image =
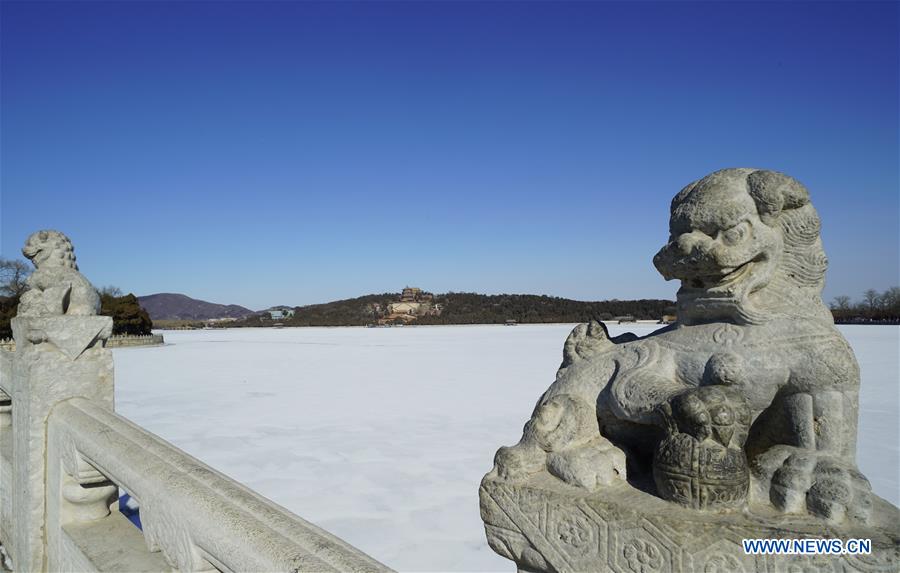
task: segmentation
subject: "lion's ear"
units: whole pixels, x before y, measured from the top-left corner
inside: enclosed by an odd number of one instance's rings
[[[761,218],[765,223],[770,224],[778,217],[782,210],[798,208],[810,202],[807,189],[795,179],[784,174],[772,171],[759,170],[751,173],[748,177],[749,193],[754,200]]]

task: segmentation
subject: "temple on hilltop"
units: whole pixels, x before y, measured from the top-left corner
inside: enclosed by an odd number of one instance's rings
[[[440,315],[442,305],[433,303],[434,298],[433,294],[428,293],[417,287],[406,286],[402,291],[398,301],[389,304],[387,308],[387,314],[379,319],[380,324],[394,323],[401,321],[405,324],[415,321],[418,317],[430,315]]]
[[[421,289],[417,287],[407,287],[402,290],[400,298],[400,302],[429,302],[433,301],[433,294],[425,292]]]

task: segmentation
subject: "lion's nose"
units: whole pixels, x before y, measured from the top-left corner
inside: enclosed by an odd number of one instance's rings
[[[691,232],[682,234],[678,237],[676,242],[679,249],[684,255],[690,255],[696,249],[704,251],[708,250],[711,239],[709,236],[699,231],[693,231]]]

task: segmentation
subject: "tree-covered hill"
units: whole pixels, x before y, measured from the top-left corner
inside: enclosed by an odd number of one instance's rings
[[[418,319],[416,324],[499,324],[511,319],[521,323],[565,323],[586,322],[593,318],[610,320],[618,316],[631,316],[637,319],[659,320],[664,314],[675,314],[674,301],[653,299],[641,300],[614,300],[587,302],[543,295],[512,294],[486,295],[471,293],[449,293],[435,296],[435,303],[442,304],[442,313],[437,316],[425,316]]]
[[[542,295],[485,295],[473,293],[448,293],[434,296],[432,304],[441,309],[439,314],[419,316],[413,324],[500,324],[512,319],[521,323],[567,323],[584,322],[594,318],[608,320],[618,316],[629,315],[637,319],[659,320],[664,314],[674,314],[674,302],[667,300],[651,300],[586,302]],[[385,310],[391,302],[398,302],[398,293],[384,293],[295,308],[294,316],[276,323],[285,326],[360,326],[374,323],[385,314]],[[257,315],[226,326],[271,326],[276,324],[265,315]]]
[[[384,308],[392,302],[396,302],[398,294],[393,293],[373,294],[355,298],[299,307],[294,308],[295,313],[293,317],[278,321],[277,324],[288,326],[362,326],[375,322],[379,316],[375,308]],[[269,319],[267,314],[257,314],[241,321],[224,324],[222,326],[271,326],[276,323]]]
[[[101,306],[100,315],[113,317],[113,334],[142,335],[150,334],[153,326],[151,318],[139,303],[138,298],[132,293],[122,296],[116,296],[103,292],[101,296]]]

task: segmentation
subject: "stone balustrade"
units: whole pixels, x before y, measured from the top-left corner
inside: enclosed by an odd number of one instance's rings
[[[112,354],[105,346],[112,319],[96,316],[64,317],[13,319],[17,351],[0,353],[0,542],[11,557],[14,571],[160,571],[174,569],[185,571],[388,571],[386,567],[339,539],[228,478],[114,412]],[[139,503],[143,531],[135,527],[118,509],[119,487]]]
[[[109,346],[113,319],[98,315],[99,296],[77,269],[69,240],[55,230],[34,233],[23,251],[37,266],[12,324],[16,350],[0,352],[0,567],[20,571],[292,571],[390,571],[386,567],[355,548],[198,461],[172,445],[115,413],[113,359]],[[119,489],[127,491],[140,506],[141,530],[119,511]]]
[[[165,344],[164,338],[162,334],[139,335],[125,335],[112,335],[106,342],[106,348],[115,348],[145,346],[155,346]],[[9,339],[0,339],[0,351],[7,351],[14,352],[16,347],[15,340],[11,338]]]
[[[107,348],[133,347],[136,346],[152,346],[164,344],[164,338],[162,334],[151,334],[149,335],[114,335],[109,338],[106,344]]]

